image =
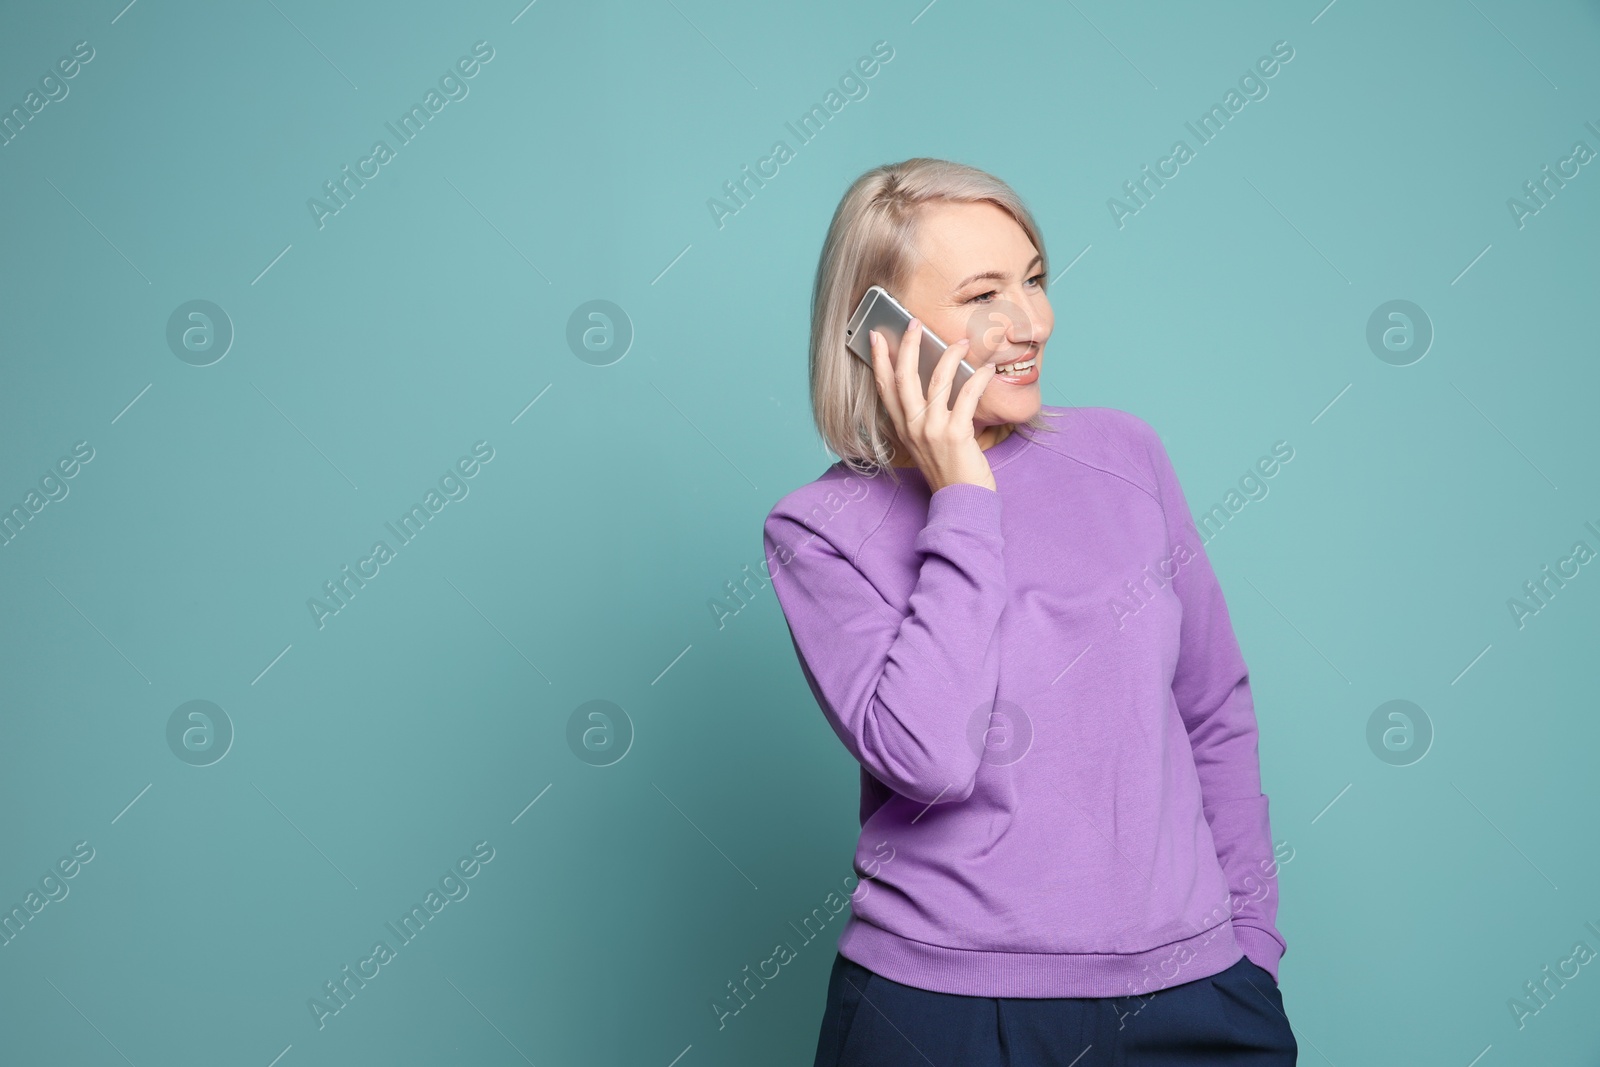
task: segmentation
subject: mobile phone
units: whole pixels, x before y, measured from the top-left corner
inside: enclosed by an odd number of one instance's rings
[[[882,287],[875,285],[868,289],[849,320],[845,331],[847,348],[871,367],[872,363],[870,331],[877,330],[886,340],[891,358],[896,356],[911,317],[910,313]],[[920,342],[919,367],[923,396],[927,395],[933,371],[947,348],[946,344],[924,325]],[[964,360],[957,362],[946,409],[954,409],[958,392],[975,370]]]

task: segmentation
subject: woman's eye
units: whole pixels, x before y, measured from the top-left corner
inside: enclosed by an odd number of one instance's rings
[[[970,298],[963,303],[984,302],[989,302],[989,298],[995,297],[997,291],[990,290]],[[1039,285],[1042,287],[1046,278],[1046,274],[1042,272],[1029,278],[1028,281]]]

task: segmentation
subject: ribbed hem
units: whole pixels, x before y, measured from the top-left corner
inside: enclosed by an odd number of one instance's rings
[[[838,953],[885,978],[915,988],[970,996],[1032,998],[1137,996],[1215,975],[1237,963],[1244,955],[1234,937],[1231,917],[1195,936],[1138,953],[1121,954],[1031,953],[950,948],[906,939],[851,915],[838,941]]]

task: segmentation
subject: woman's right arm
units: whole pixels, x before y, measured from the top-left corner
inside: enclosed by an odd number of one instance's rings
[[[924,804],[959,801],[971,796],[998,682],[999,664],[998,624],[1007,597],[1002,551],[1000,494],[979,485],[959,481],[938,490],[930,499],[926,524],[914,540],[919,572],[905,615],[889,604],[857,568],[846,546],[838,546],[799,517],[776,509],[765,522],[765,540],[773,584],[807,681],[834,731],[859,763],[895,792]]]

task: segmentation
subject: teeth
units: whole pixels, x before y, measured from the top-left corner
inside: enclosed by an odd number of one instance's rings
[[[997,366],[996,370],[998,374],[1009,375],[1017,373],[1033,367],[1037,360],[1037,356],[1035,358],[1008,365],[1001,365]]]

